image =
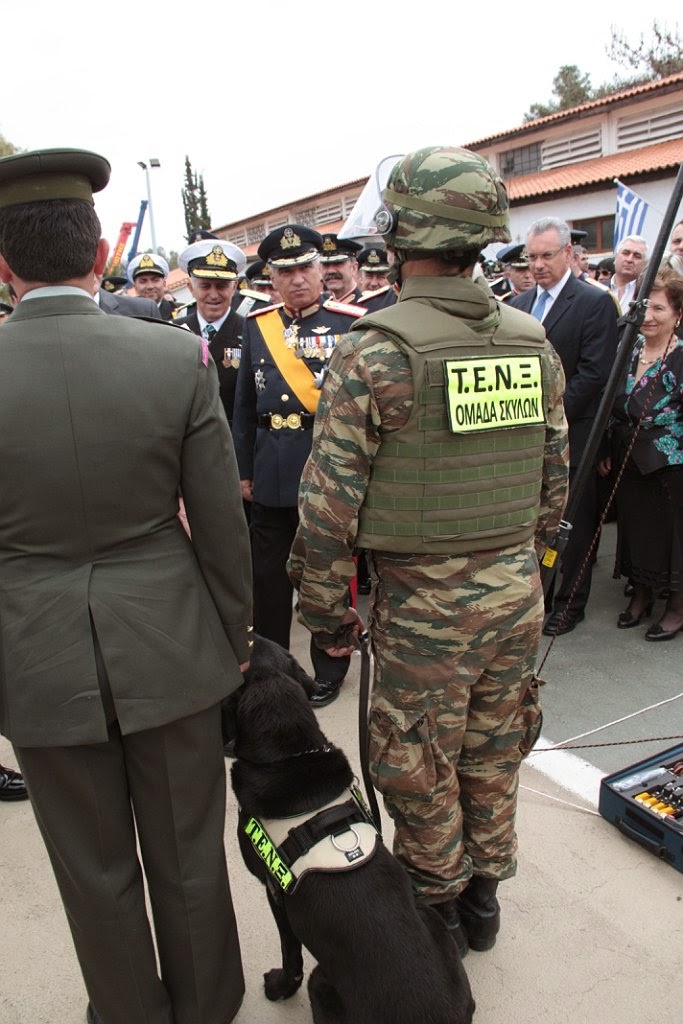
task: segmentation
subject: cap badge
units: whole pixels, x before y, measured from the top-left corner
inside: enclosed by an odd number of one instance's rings
[[[149,269],[156,268],[156,265],[151,257],[146,253],[141,259],[138,265],[138,270],[144,270]]]
[[[333,239],[329,236],[325,236],[322,247],[324,252],[336,252],[336,245]]]
[[[367,263],[380,264],[380,257],[376,250],[372,249],[369,253],[367,259]]]
[[[295,233],[291,227],[288,227],[284,230],[280,245],[281,245],[282,250],[301,246],[301,238]]]
[[[221,246],[216,245],[206,257],[206,264],[210,266],[223,267],[227,267],[229,262]]]

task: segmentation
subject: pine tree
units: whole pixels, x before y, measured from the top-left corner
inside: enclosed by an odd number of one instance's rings
[[[189,156],[185,157],[185,183],[181,191],[187,235],[189,239],[198,228],[208,229],[211,223],[203,177],[193,171]]]

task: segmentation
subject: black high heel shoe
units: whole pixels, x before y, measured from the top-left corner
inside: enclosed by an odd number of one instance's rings
[[[645,634],[645,639],[649,641],[664,641],[672,639],[680,632],[683,631],[683,625],[671,630],[666,630],[662,627],[660,622],[659,622],[649,627]]]
[[[617,628],[624,629],[636,627],[640,624],[643,618],[651,614],[654,606],[654,601],[650,600],[638,617],[634,616],[630,610],[630,606],[624,611],[619,614],[617,622]]]

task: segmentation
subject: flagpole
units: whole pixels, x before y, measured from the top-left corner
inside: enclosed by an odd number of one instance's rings
[[[541,565],[541,571],[544,593],[548,593],[559,564],[558,556],[566,545],[574,518],[590,473],[596,472],[596,460],[615,399],[624,379],[634,343],[643,321],[650,292],[661,263],[667,241],[676,219],[683,192],[683,164],[681,164],[650,260],[646,268],[642,285],[623,320],[627,325],[620,342],[610,376],[606,384],[600,404],[578,468],[572,482],[567,506],[558,535],[547,550]]]

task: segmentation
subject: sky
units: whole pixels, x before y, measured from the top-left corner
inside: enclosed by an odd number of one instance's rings
[[[113,247],[123,221],[137,221],[141,200],[147,199],[147,176],[137,163],[158,159],[161,166],[148,171],[157,244],[169,252],[186,246],[181,194],[186,154],[204,182],[214,227],[368,175],[383,157],[430,145],[465,145],[518,126],[530,104],[551,100],[553,79],[562,65],[576,64],[595,86],[611,80],[620,69],[607,56],[613,24],[634,44],[656,19],[660,25],[678,31],[670,1],[654,0],[646,7],[629,3],[593,5],[589,12],[577,5],[522,8],[513,2],[460,3],[456,0],[350,0],[330,6],[313,0],[251,0],[205,5],[169,0],[120,6],[117,18],[103,5],[82,0],[28,0],[5,17],[6,42],[0,67],[0,133],[20,149],[70,147],[89,149],[107,156],[113,168],[110,183],[95,199],[103,230]],[[150,217],[145,218],[139,250],[151,247]]]

